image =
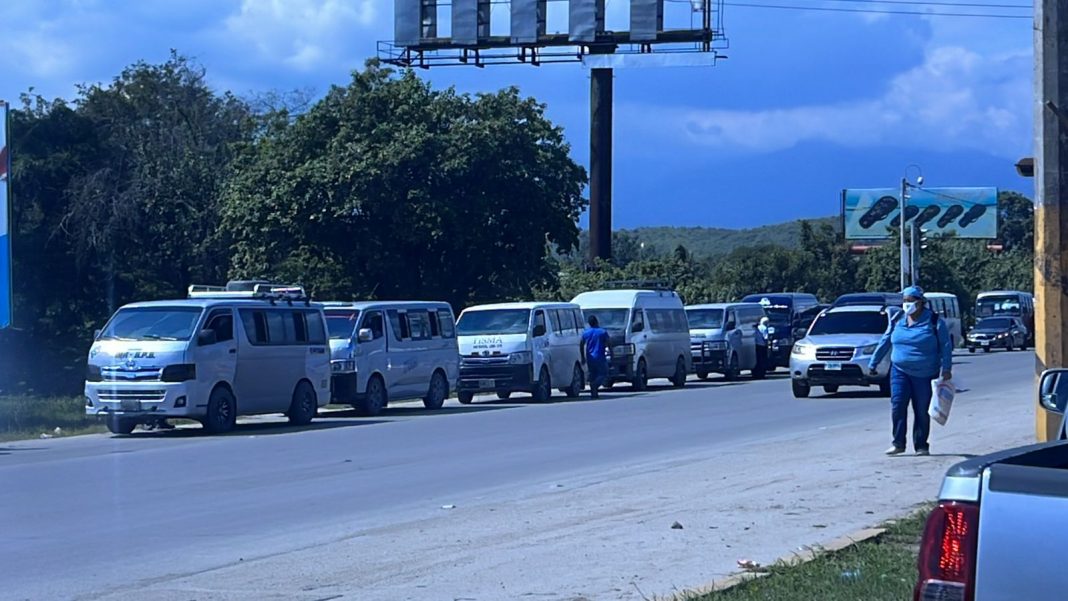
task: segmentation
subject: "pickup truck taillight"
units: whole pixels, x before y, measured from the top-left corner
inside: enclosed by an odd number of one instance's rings
[[[975,575],[978,534],[979,509],[976,505],[957,502],[942,502],[932,512],[928,519],[921,544],[918,563],[919,579],[914,592],[914,601],[974,601]]]

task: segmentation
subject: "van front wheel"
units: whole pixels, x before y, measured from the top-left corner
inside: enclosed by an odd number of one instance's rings
[[[639,360],[634,379],[632,381],[632,386],[635,391],[646,391],[648,384],[648,375],[647,366],[644,358]]]
[[[130,435],[137,425],[135,420],[128,418],[124,418],[116,416],[109,416],[106,422],[107,428],[112,434],[123,435]]]
[[[538,379],[532,392],[532,397],[535,402],[546,402],[551,398],[552,390],[550,376],[547,368],[543,367],[541,371]]]
[[[560,391],[569,398],[578,398],[585,387],[585,383],[583,373],[579,365],[576,364],[573,369],[573,374],[572,379],[568,387]]]
[[[384,383],[380,376],[374,375],[368,382],[366,391],[362,398],[355,406],[356,411],[360,416],[371,417],[379,415],[387,403],[387,394]]]
[[[460,404],[467,405],[473,403],[474,394],[470,392],[458,392],[457,397]]]
[[[318,406],[317,396],[311,385],[307,382],[300,382],[294,391],[289,410],[287,414],[290,423],[294,425],[305,425],[310,423],[316,415]]]
[[[210,394],[206,417],[202,421],[204,427],[209,433],[218,434],[229,432],[236,425],[236,400],[233,395],[227,388],[218,387]]]
[[[675,388],[681,388],[685,386],[687,378],[687,374],[684,359],[680,356],[677,361],[675,373],[672,379],[672,383]]]
[[[444,375],[440,371],[436,371],[433,375],[430,383],[427,396],[422,400],[426,409],[436,410],[442,408],[445,401],[448,396],[449,391],[448,383]]]

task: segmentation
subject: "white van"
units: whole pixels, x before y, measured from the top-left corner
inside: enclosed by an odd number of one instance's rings
[[[766,316],[763,306],[755,302],[707,304],[689,306],[685,308],[689,324],[694,368],[700,380],[706,379],[710,373],[721,373],[729,380],[736,380],[742,370],[748,370],[754,379],[764,378],[766,374],[757,370],[757,328],[762,318]]]
[[[362,415],[375,416],[392,401],[421,399],[427,409],[440,409],[458,378],[459,360],[453,313],[450,304],[442,302],[369,301],[346,303],[323,303],[330,344],[334,402],[351,405]]]
[[[645,390],[649,379],[669,378],[676,387],[683,387],[692,368],[689,327],[682,302],[678,294],[670,290],[607,290],[582,293],[571,301],[580,306],[585,316],[596,315],[601,327],[609,332],[612,344],[608,378],[610,383],[628,381],[638,390]]]
[[[285,413],[294,424],[307,424],[330,399],[330,367],[324,316],[321,306],[309,303],[302,289],[260,285],[252,292],[228,292],[216,287],[190,287],[190,299],[136,303],[121,307],[96,336],[89,353],[85,388],[86,414],[104,416],[111,433],[128,434],[138,425],[177,417],[200,421],[209,432],[218,433],[232,429],[238,415]]]
[[[463,311],[457,324],[461,359],[458,398],[461,403],[471,403],[476,393],[496,393],[498,398],[505,399],[515,392],[531,393],[535,401],[548,401],[555,385],[569,398],[578,397],[585,385],[586,377],[581,348],[581,334],[584,328],[583,316],[577,305],[566,303],[533,303],[495,304],[471,307]]]
[[[958,297],[950,293],[926,292],[924,296],[929,307],[939,315],[945,322],[954,348],[963,347],[965,343],[965,338],[962,331],[961,311]]]

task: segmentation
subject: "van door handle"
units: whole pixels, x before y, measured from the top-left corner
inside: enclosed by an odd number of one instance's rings
[[[231,354],[236,354],[236,349],[231,348],[233,349],[229,349],[228,353]]]

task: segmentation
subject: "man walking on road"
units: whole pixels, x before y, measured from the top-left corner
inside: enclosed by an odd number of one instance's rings
[[[604,384],[608,371],[608,361],[607,356],[610,338],[606,330],[600,328],[596,315],[590,315],[588,319],[589,327],[584,330],[582,337],[583,354],[587,362],[590,381],[591,398],[599,398],[599,388]]]
[[[932,381],[940,375],[946,382],[952,378],[952,343],[945,321],[926,307],[923,290],[916,285],[904,289],[903,311],[892,318],[887,331],[878,344],[869,363],[869,369],[872,375],[887,353],[891,351],[891,371],[890,375],[893,446],[886,451],[886,455],[897,455],[905,452],[908,421],[908,409],[910,402],[914,413],[913,444],[916,455],[929,455],[929,442],[930,419],[928,412],[932,397]]]

